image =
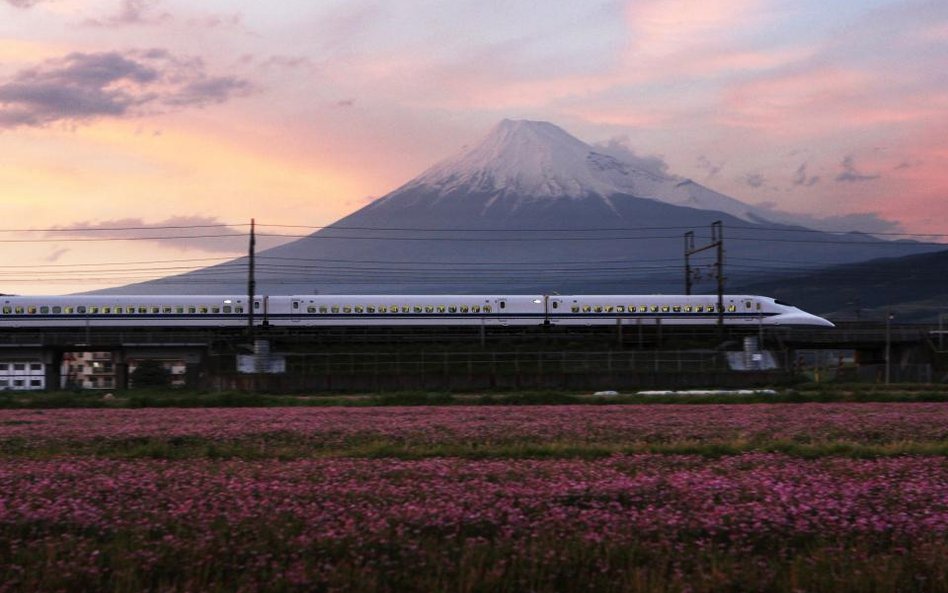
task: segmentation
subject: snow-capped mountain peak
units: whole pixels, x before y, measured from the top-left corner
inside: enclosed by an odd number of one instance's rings
[[[610,182],[608,172],[595,158],[595,152],[592,147],[572,136],[557,126],[547,122],[505,119],[495,126],[481,142],[434,166],[415,179],[411,184],[437,187],[443,194],[462,189],[483,192],[497,192],[535,197],[581,197],[616,193],[615,183]]]
[[[723,211],[747,220],[757,209],[685,179],[642,169],[618,154],[589,145],[550,122],[506,119],[499,123],[478,143],[435,165],[401,188],[398,192],[420,189],[446,196],[465,193],[488,194],[509,198],[514,196],[531,201],[560,198],[598,198],[610,204],[610,197],[620,194],[650,199],[666,203],[702,209]]]

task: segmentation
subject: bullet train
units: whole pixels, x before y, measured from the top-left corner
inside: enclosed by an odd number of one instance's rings
[[[720,312],[716,295],[324,295],[255,296],[252,301],[245,295],[122,295],[97,295],[93,296],[0,296],[0,328],[135,327],[239,327],[247,326],[251,307],[255,325],[301,327],[338,326],[585,325],[715,325],[720,315],[726,325],[806,326],[833,327],[831,322],[769,297],[748,295],[725,295]]]

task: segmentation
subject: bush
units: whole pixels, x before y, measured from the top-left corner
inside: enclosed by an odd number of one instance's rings
[[[161,362],[156,360],[142,360],[130,375],[131,381],[134,387],[166,387],[170,385],[171,381],[171,374],[169,370],[165,368]]]

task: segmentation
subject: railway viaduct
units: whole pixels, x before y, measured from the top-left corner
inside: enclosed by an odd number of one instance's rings
[[[252,338],[242,329],[150,329],[0,330],[0,361],[42,363],[45,388],[59,388],[64,352],[108,352],[116,390],[129,386],[129,364],[146,359],[173,360],[185,366],[184,381],[189,388],[218,389],[260,389],[280,391],[531,388],[740,387],[798,381],[804,373],[817,380],[833,378],[850,381],[883,382],[887,365],[891,382],[948,382],[948,352],[942,351],[945,341],[933,327],[860,323],[828,329],[798,328],[729,328],[723,336],[713,328],[681,328],[650,325],[577,328],[550,327],[440,328],[260,328]],[[758,361],[757,339],[768,364],[734,364],[742,359]],[[885,357],[887,343],[890,351],[888,366]]]

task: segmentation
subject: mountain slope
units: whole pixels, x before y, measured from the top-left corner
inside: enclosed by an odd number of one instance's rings
[[[753,207],[683,179],[644,170],[594,149],[550,123],[504,120],[479,144],[439,163],[396,190],[326,228],[293,242],[259,254],[257,282],[259,292],[277,293],[548,292],[676,292],[682,289],[683,232],[694,228],[699,244],[707,240],[709,224],[720,219],[724,225],[729,277],[732,283],[780,266],[796,269],[932,250],[930,245],[886,242],[862,235],[835,235],[774,223],[759,224],[762,216]],[[244,291],[246,286],[245,257],[231,262],[182,275],[106,291],[128,293],[169,292],[198,293]],[[710,262],[705,253],[694,262],[699,269]],[[711,282],[696,289],[714,290]]]
[[[937,322],[938,315],[948,313],[948,249],[940,252],[894,258],[887,258],[829,268],[811,273],[773,280],[750,283],[738,288],[740,292],[767,294],[795,304],[806,310],[838,320],[872,319],[883,320],[890,310],[900,322],[920,321]]]

